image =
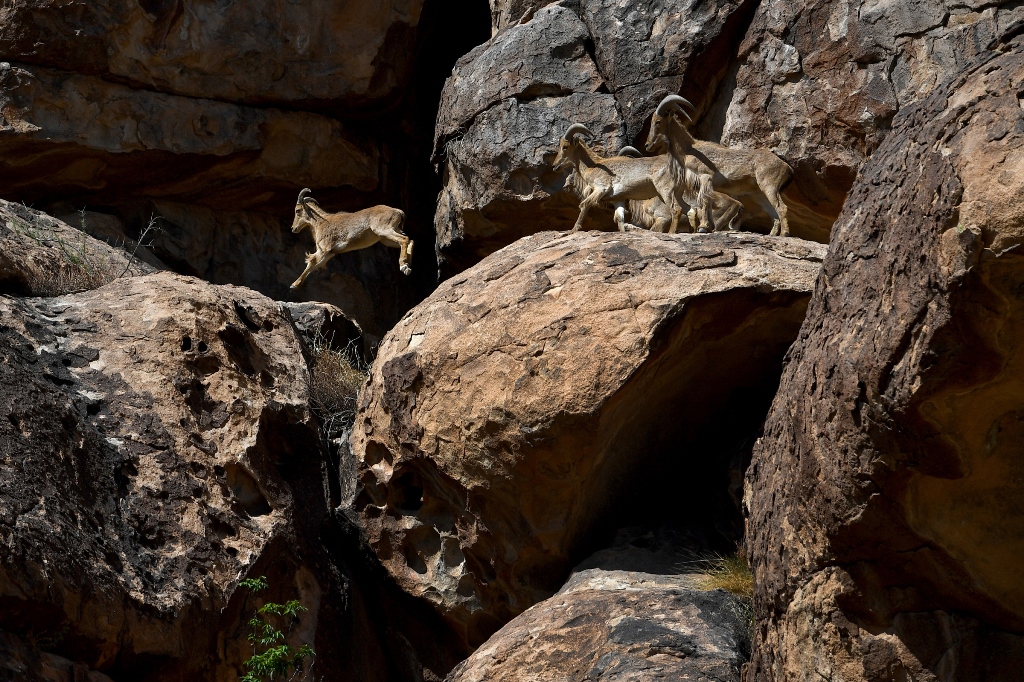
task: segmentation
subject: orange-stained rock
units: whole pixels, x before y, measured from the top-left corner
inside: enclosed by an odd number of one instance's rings
[[[775,381],[783,353],[797,334],[824,246],[746,234],[682,235],[544,232],[518,241],[444,284],[386,335],[362,395],[352,438],[363,490],[352,503],[378,557],[405,590],[429,600],[476,645],[503,623],[554,592],[563,581],[590,531],[669,444],[682,452],[733,393]]]
[[[1024,547],[1024,206],[1024,39],[1018,38],[1001,54],[991,53],[895,119],[890,134],[861,173],[836,228],[800,337],[794,346],[747,477],[748,543],[755,576],[756,649],[748,680],[1017,680],[1024,665],[1024,578],[1018,568]]]

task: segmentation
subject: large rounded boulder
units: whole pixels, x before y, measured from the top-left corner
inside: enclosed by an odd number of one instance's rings
[[[652,233],[545,233],[520,240],[447,283],[411,312],[385,337],[362,395],[352,440],[362,485],[352,504],[378,557],[404,590],[429,600],[476,645],[507,620],[556,591],[618,504],[653,505],[661,498],[699,496],[707,425],[727,414],[727,407],[755,395],[773,395],[783,355],[799,329],[824,247],[795,240],[738,234],[672,236]],[[689,469],[672,489],[659,487],[658,476],[683,462]]]

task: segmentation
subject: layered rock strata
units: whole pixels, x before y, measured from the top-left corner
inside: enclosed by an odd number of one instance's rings
[[[1015,679],[1024,663],[1024,582],[1015,568],[1024,540],[1021,433],[1024,319],[1021,243],[1024,238],[1024,99],[1024,45],[1019,38],[981,60],[895,119],[892,130],[864,170],[840,219],[799,339],[795,344],[747,478],[748,536],[756,579],[755,606],[757,640],[749,680],[843,679],[994,680]]]
[[[430,601],[476,645],[503,623],[558,589],[586,541],[604,517],[660,458],[702,457],[694,447],[703,429],[732,397],[774,385],[783,353],[796,336],[824,246],[751,235],[668,236],[650,233],[541,233],[505,248],[441,287],[385,337],[362,395],[352,440],[363,490],[352,503],[379,559],[403,589]]]

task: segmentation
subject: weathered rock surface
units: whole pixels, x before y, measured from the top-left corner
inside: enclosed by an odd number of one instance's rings
[[[457,267],[468,267],[482,257],[536,229],[534,225],[569,228],[578,216],[578,199],[563,191],[566,172],[554,173],[551,168],[559,139],[571,123],[583,123],[598,135],[601,148],[611,153],[638,140],[647,117],[663,95],[679,91],[685,81],[695,88],[713,88],[729,60],[717,53],[740,35],[739,1],[723,0],[697,5],[691,2],[624,2],[620,0],[596,0],[576,3],[491,3],[496,32],[492,40],[462,58],[445,86],[435,136],[435,156],[443,162],[444,184],[435,219],[439,251]],[[590,219],[589,226],[611,225],[610,213],[599,212]]]
[[[794,225],[805,235],[825,242],[860,167],[889,133],[895,113],[921,99],[944,80],[954,75],[1024,15],[1024,9],[1016,2],[955,2],[947,0],[908,2],[880,2],[872,0],[770,0],[760,3],[747,35],[739,46],[735,80],[723,93],[730,100],[713,106],[727,110],[715,125],[725,144],[744,146],[767,146],[788,161],[797,173],[786,197]]]
[[[594,568],[577,572],[557,595],[532,607],[501,629],[449,675],[446,682],[576,682],[606,680],[645,682],[658,679],[740,681],[740,668],[750,655],[747,610],[738,598],[722,590],[701,591],[692,576],[655,574]]]
[[[1019,37],[1003,55],[990,54],[899,116],[857,182],[839,222],[799,339],[793,349],[747,478],[748,538],[756,581],[755,606],[757,642],[749,680],[1006,680],[1018,678],[1024,661],[1024,582],[1017,567],[1024,542],[1021,417],[1024,412],[1024,302],[1024,261],[1019,253],[1024,235],[1024,109],[1024,45]]]
[[[154,267],[135,259],[127,252],[90,236],[57,219],[29,208],[0,199],[0,294],[45,295],[67,292],[91,284],[90,288],[106,283],[123,274],[129,276],[154,272]]]
[[[320,286],[288,291],[312,244],[287,232],[298,190],[309,186],[329,210],[354,210],[383,202],[407,211],[406,231],[421,244],[432,235],[436,194],[440,185],[429,161],[437,102],[442,84],[456,58],[486,38],[488,11],[471,0],[354,2],[322,7],[280,0],[241,4],[159,0],[125,1],[29,0],[0,8],[0,195],[61,215],[84,208],[119,219],[127,235],[136,239],[152,215],[164,212],[167,234],[153,242],[156,256],[177,272],[255,289],[277,300],[322,300],[337,305],[376,339],[434,286],[435,260],[428,249],[417,249],[411,279],[399,274],[393,253],[381,246],[333,260],[316,278]]]
[[[363,489],[353,504],[374,551],[401,587],[432,602],[476,646],[503,623],[557,590],[602,518],[664,457],[701,457],[693,449],[702,429],[734,395],[775,386],[783,354],[799,328],[824,246],[755,235],[668,236],[651,233],[541,233],[506,248],[441,287],[385,337],[362,396],[352,439]]]
[[[16,634],[54,635],[66,628],[56,652],[95,668],[138,677],[178,660],[183,671],[236,666],[246,654],[239,599],[231,600],[238,580],[258,570],[273,576],[278,591],[295,593],[311,607],[303,625],[313,634],[323,598],[339,589],[289,555],[299,551],[295,518],[298,509],[316,507],[317,499],[297,500],[295,495],[320,491],[296,490],[296,473],[320,470],[318,433],[307,409],[306,366],[290,321],[273,302],[245,289],[217,289],[177,275],[163,273],[123,279],[97,290],[55,299],[0,299],[4,354],[2,448],[0,526],[5,548],[0,565],[1,627]],[[228,636],[219,664],[214,658],[218,629]]]
[[[141,193],[153,197],[167,197],[236,210],[263,210],[292,202],[302,186],[334,187],[347,186],[365,192],[378,188],[378,151],[374,145],[361,142],[337,121],[317,114],[260,109],[205,99],[175,96],[111,83],[96,77],[4,62],[0,69],[0,153],[6,161],[0,167],[0,179],[7,192],[31,201],[58,193],[73,195],[87,189],[92,203],[116,203],[119,197]],[[167,161],[175,157],[189,160],[187,164]]]
[[[6,4],[0,11],[0,53],[7,59],[106,77],[160,91],[193,97],[263,104],[308,104],[326,100],[354,108],[398,96],[411,71],[407,55],[413,46],[424,0],[364,0],[342,3],[299,3],[271,0],[240,4],[145,0],[136,3],[119,0],[31,0]]]
[[[235,588],[241,578],[268,575],[273,600],[299,599],[308,609],[298,624],[299,636],[316,649],[318,665],[359,680],[440,678],[461,653],[425,607],[411,606],[360,562],[353,540],[346,540],[330,515],[333,481],[318,426],[309,409],[307,363],[288,309],[246,288],[216,286],[170,273],[122,278],[93,291],[46,299],[0,297],[0,427],[0,674],[19,680],[185,679],[233,680],[251,651],[245,636],[254,601]],[[440,647],[424,650],[427,639]]]

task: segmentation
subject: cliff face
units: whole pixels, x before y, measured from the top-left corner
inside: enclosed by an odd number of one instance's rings
[[[1023,545],[1020,359],[1024,166],[1024,7],[1019,2],[826,0],[407,0],[312,3],[277,0],[16,0],[0,6],[0,679],[41,681],[236,680],[249,650],[247,619],[261,598],[302,602],[293,641],[315,647],[314,679],[392,682],[667,679],[997,681],[1015,679],[1024,661],[1024,591],[1015,562]],[[580,233],[568,234],[580,204],[552,163],[566,128],[585,123],[600,154],[645,144],[654,107],[669,93],[693,102],[693,135],[737,148],[768,148],[795,170],[785,190],[793,238],[767,237],[773,218],[756,194],[742,196],[746,232],[707,234],[614,233],[609,206],[594,209]],[[328,211],[387,204],[402,209],[416,247],[408,279],[384,245],[340,255],[292,292],[312,239],[289,232],[297,193],[305,186]],[[325,415],[317,397],[325,354],[349,347],[346,381],[363,387],[337,414]],[[266,574],[272,589],[263,597],[248,595],[239,582]]]
[[[400,276],[384,246],[338,259],[299,293],[287,290],[313,246],[307,235],[296,237],[288,231],[298,191],[309,186],[328,210],[352,210],[381,202],[406,210],[409,234],[428,244],[438,182],[429,163],[429,148],[440,84],[456,58],[487,37],[487,10],[470,2],[353,2],[323,5],[272,0],[256,3],[77,1],[33,0],[0,7],[0,197],[31,203],[59,216],[85,208],[120,220],[129,236],[136,236],[154,214],[164,230],[152,240],[155,253],[178,271],[217,283],[249,286],[279,300],[318,300],[336,304],[376,339],[432,287],[436,271],[429,247],[415,260],[413,280]],[[457,18],[461,23],[457,32],[446,29]]]
[[[1024,133],[1020,86],[1024,68],[1024,44],[1019,40],[981,60],[896,119],[891,133],[862,174],[839,221],[800,336],[793,350],[747,477],[748,538],[758,580],[755,601],[758,637],[751,679],[799,679],[808,674],[871,681],[899,674],[914,679],[1013,679],[1024,656],[1024,586],[1012,565],[1022,541],[1020,467],[1021,363],[1020,248],[1024,218],[1021,155]]]

